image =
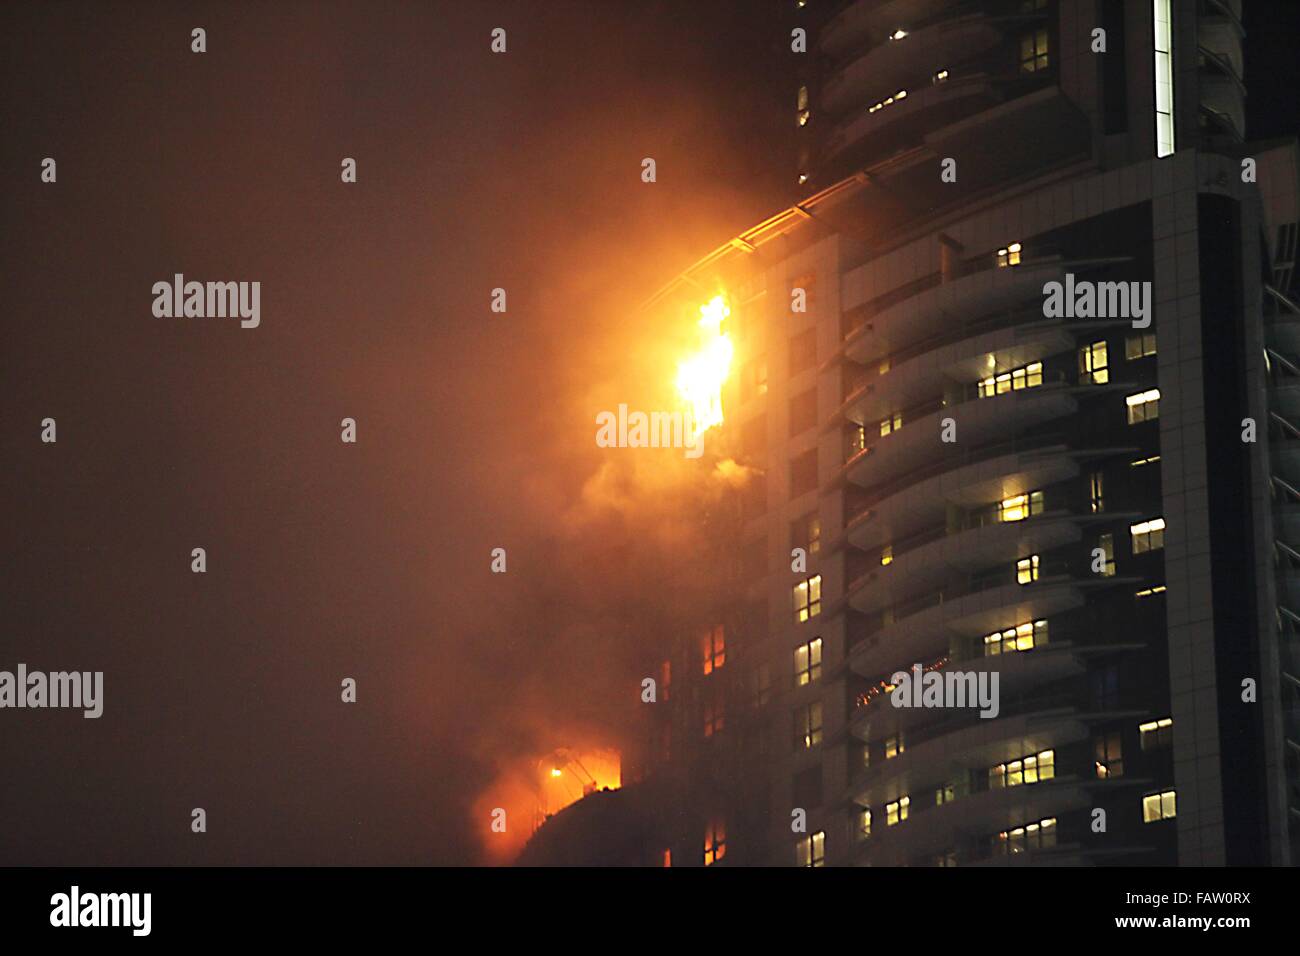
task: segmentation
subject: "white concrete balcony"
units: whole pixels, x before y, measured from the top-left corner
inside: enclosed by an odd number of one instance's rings
[[[915,744],[908,743],[904,752],[893,758],[875,761],[856,776],[851,785],[852,799],[859,806],[875,808],[906,795],[913,801],[934,798],[934,790],[955,780],[967,780],[971,771],[983,771],[998,765],[1050,750],[1056,750],[1086,738],[1090,727],[1070,708],[1061,709],[961,723],[953,732]],[[1042,786],[1038,783],[1005,788],[1012,791]]]
[[[1039,784],[978,792],[916,813],[893,827],[887,827],[879,815],[879,808],[874,808],[872,834],[858,842],[855,858],[858,863],[876,866],[906,865],[916,858],[946,852],[965,842],[991,840],[1000,832],[1053,816],[1059,816],[1091,806],[1094,801],[1091,790],[1108,789],[1112,781],[1087,780],[1076,777],[1060,777]]]
[[[867,366],[878,366],[882,359],[924,342],[953,332],[986,316],[1042,301],[1044,284],[1051,281],[1064,282],[1067,269],[1082,268],[1085,263],[1068,263],[1055,257],[1008,267],[983,269],[929,288],[880,310],[847,335],[844,341],[844,357]],[[842,281],[841,304],[845,312],[865,305],[871,296],[866,281],[866,266],[845,274]]]
[[[873,568],[853,580],[847,588],[847,604],[862,613],[873,613],[938,588],[956,574],[969,574],[1003,565],[1010,575],[1016,560],[1031,554],[1040,554],[1081,540],[1080,517],[1062,511],[1049,513],[1020,521],[991,523],[937,538],[895,555],[891,563]]]
[[[920,23],[938,16],[951,6],[951,0],[859,0],[843,9],[824,26],[820,33],[819,44],[821,51],[829,56],[838,58],[865,44],[886,42],[887,36],[903,25]]]
[[[969,509],[987,505],[1076,477],[1081,472],[1077,455],[1064,445],[1055,445],[1031,451],[1015,451],[978,460],[900,488],[851,518],[844,535],[850,545],[866,551],[876,551],[892,541],[903,540],[943,522],[950,505]]]
[[[882,89],[890,93],[900,88],[912,88],[931,83],[933,75],[938,71],[996,48],[1003,41],[1003,33],[986,14],[976,13],[934,23],[910,32],[899,40],[885,39],[849,61],[826,81],[820,93],[820,106],[825,113],[837,116],[856,107],[864,107],[880,99]]]
[[[913,422],[905,422],[902,428],[886,436],[867,437],[872,443],[847,461],[838,477],[869,490],[893,480],[900,480],[929,464],[951,461],[956,468],[961,462],[955,451],[993,443],[1009,434],[1020,434],[1032,426],[1073,415],[1079,408],[1071,387],[1062,382],[1046,382],[1039,386],[968,401],[940,409]],[[942,442],[941,420],[951,417],[956,424],[956,442]]]
[[[850,654],[848,664],[854,672],[872,681],[901,661],[926,661],[947,653],[953,637],[972,638],[1013,627],[1023,622],[1046,618],[1083,606],[1085,588],[1099,586],[1095,579],[1084,581],[1063,578],[1056,580],[1044,580],[1027,585],[1009,584],[990,588],[934,604],[899,618],[856,644]]]
[[[1045,644],[1032,649],[952,662],[940,671],[953,670],[977,674],[998,673],[999,696],[1002,701],[1013,700],[1025,692],[1085,672],[1085,656],[1074,644],[1063,642],[1058,644]],[[867,705],[856,707],[851,716],[848,733],[865,742],[879,741],[901,732],[905,733],[953,717],[952,712],[934,709],[894,707],[887,694],[881,693]],[[892,668],[905,671],[915,662],[900,657]],[[971,710],[971,718],[978,721],[977,711]]]
[[[985,379],[1073,349],[1075,332],[1059,321],[1040,321],[1031,325],[1009,326],[945,344],[888,367],[885,371],[869,370],[861,384],[850,393],[838,411],[841,419],[872,427],[894,412],[943,397],[946,383],[954,382],[971,385]]]

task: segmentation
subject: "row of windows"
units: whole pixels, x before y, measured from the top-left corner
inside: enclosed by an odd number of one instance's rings
[[[1039,753],[992,767],[988,772],[989,789],[997,789],[1034,784],[1054,778],[1054,750],[1046,750]]]
[[[1100,779],[1123,776],[1124,770],[1121,735],[1119,731],[1112,731],[1096,738],[1094,742],[1095,774]],[[1173,723],[1171,718],[1161,718],[1154,721],[1145,722],[1139,725],[1139,741],[1141,750],[1147,752],[1168,747],[1172,744],[1172,727]]]
[[[993,839],[993,852],[997,855],[1015,855],[1057,847],[1058,822],[1056,817],[1048,817],[1000,832]],[[1176,818],[1176,791],[1171,789],[1144,795],[1142,799],[1143,823],[1150,823]],[[795,848],[796,864],[801,867],[825,867],[825,831],[817,831],[797,840]],[[725,826],[719,821],[713,821],[706,830],[704,845],[704,865],[712,865],[726,856]],[[910,814],[910,796],[901,796],[898,800],[885,803],[886,826],[894,826],[908,819]],[[857,815],[857,831],[860,839],[870,838],[872,823],[871,809],[861,808]],[[956,853],[941,854],[937,861],[941,865],[956,865]],[[936,803],[950,802],[952,787],[939,789]],[[669,865],[672,856],[665,850],[665,865]]]

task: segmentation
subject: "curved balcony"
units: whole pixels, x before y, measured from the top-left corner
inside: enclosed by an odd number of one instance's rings
[[[919,23],[939,15],[951,6],[951,0],[858,0],[842,10],[821,29],[819,46],[822,52],[833,57],[839,57],[866,43],[884,42],[887,36],[902,25]]]
[[[1052,258],[1004,268],[985,269],[934,286],[880,310],[846,336],[843,345],[845,357],[862,365],[875,365],[888,356],[947,334],[983,317],[1042,299],[1042,287],[1051,280],[1064,283],[1066,272],[1087,267],[1087,263]],[[846,312],[866,305],[870,299],[866,266],[845,274],[842,287],[843,307]]]
[[[905,865],[917,857],[945,852],[962,842],[988,840],[1000,832],[1048,817],[1061,815],[1094,805],[1092,790],[1112,788],[1118,781],[1099,781],[1074,777],[1060,777],[1039,784],[978,792],[945,804],[932,807],[888,829],[882,821],[874,825],[872,835],[861,841],[856,852],[859,859],[878,865]]]
[[[1285,314],[1273,318],[1265,327],[1266,341],[1269,346],[1287,355],[1300,356],[1300,316]]]
[[[852,114],[832,129],[823,146],[824,161],[830,163],[863,145],[877,157],[892,144],[918,145],[926,133],[992,107],[1002,102],[998,86],[986,76],[977,74],[952,79],[942,84],[928,84],[909,90],[904,87],[880,90],[856,115]],[[872,112],[868,107],[871,103],[884,100],[892,96],[894,101]],[[879,141],[879,148],[871,150],[869,141]]]
[[[975,461],[901,488],[850,519],[845,531],[847,543],[862,550],[873,551],[892,541],[905,539],[944,521],[949,504],[964,508],[975,508],[1076,477],[1080,471],[1076,454],[1062,443],[1030,451],[1014,451]]]
[[[1235,72],[1233,64],[1224,56],[1202,48],[1199,52],[1203,65],[1199,73],[1201,107],[1218,117],[1224,118],[1237,136],[1242,138],[1245,128],[1245,88]]]
[[[836,477],[870,490],[892,479],[905,479],[926,465],[952,461],[955,468],[960,461],[953,454],[955,448],[973,448],[992,443],[1010,433],[1017,434],[1035,425],[1074,414],[1078,408],[1073,386],[1046,382],[1040,386],[969,401],[940,409],[913,422],[905,422],[903,428],[880,438],[848,460]],[[956,443],[942,442],[941,421],[951,417],[956,424]]]
[[[946,384],[953,381],[971,385],[980,380],[1074,348],[1074,334],[1058,319],[1026,325],[1005,327],[939,346],[873,375],[869,373],[864,381],[848,395],[838,412],[844,419],[866,425],[877,423],[892,413],[942,395]]]
[[[1072,709],[1058,709],[992,719],[976,719],[948,733],[908,748],[896,757],[874,763],[859,774],[852,784],[852,800],[860,806],[874,807],[908,794],[915,800],[956,779],[967,780],[970,773],[1047,750],[1054,750],[1087,738],[1089,727]],[[1031,789],[1039,784],[1025,785]]]
[[[996,523],[975,527],[929,541],[895,556],[890,565],[873,568],[852,581],[847,588],[847,604],[863,613],[876,612],[939,587],[956,573],[968,574],[1003,564],[1010,568],[1018,558],[1055,549],[1082,540],[1078,517],[1062,512],[1056,512],[1015,522]]]
[[[1003,35],[986,14],[974,14],[936,23],[910,33],[899,41],[885,40],[849,62],[828,79],[822,88],[820,105],[826,113],[837,116],[856,106],[865,106],[875,101],[882,87],[910,88],[929,83],[934,72],[962,60],[985,53],[1002,42]]]
[[[915,612],[901,616],[856,644],[849,655],[848,664],[854,672],[873,681],[900,661],[927,660],[948,652],[953,638],[973,638],[1013,627],[1023,622],[1046,618],[1083,606],[1085,588],[1100,584],[1096,578],[1085,580],[1062,578],[1057,580],[1043,580],[1027,586],[1012,584],[997,586],[933,604]],[[1111,584],[1118,579],[1110,578],[1102,581]]]
[[[947,668],[969,673],[999,673],[999,698],[1003,701],[1013,700],[1024,691],[1040,688],[1050,683],[1083,673],[1087,667],[1077,646],[1067,642],[1048,644],[1028,650],[952,662]],[[909,731],[952,716],[951,712],[934,709],[893,707],[888,696],[882,694],[867,705],[856,708],[851,717],[848,729],[850,734],[864,742],[877,741],[903,731]],[[900,661],[896,669],[905,671],[909,665]],[[976,715],[972,710],[971,719],[983,720]]]

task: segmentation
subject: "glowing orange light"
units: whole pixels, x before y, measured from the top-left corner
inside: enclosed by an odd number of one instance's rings
[[[553,768],[551,771],[551,776],[554,778],[562,776],[562,770],[558,768]]]
[[[701,317],[698,323],[700,347],[692,356],[679,364],[676,385],[678,392],[691,413],[693,434],[698,436],[708,429],[723,422],[722,387],[728,376],[734,351],[730,337],[722,331],[722,324],[731,313],[724,296],[718,295],[700,308]]]

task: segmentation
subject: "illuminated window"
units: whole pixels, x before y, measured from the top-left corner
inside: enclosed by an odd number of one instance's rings
[[[885,807],[886,811],[886,822],[887,826],[893,826],[908,819],[909,815],[910,800],[910,796],[902,796],[899,800],[887,803]]]
[[[1175,131],[1173,113],[1173,91],[1171,9],[1170,0],[1153,0],[1154,28],[1154,64],[1156,156],[1160,158],[1172,154],[1175,150]]]
[[[1038,29],[1021,36],[1020,41],[1020,72],[1025,73],[1033,73],[1049,68],[1048,34],[1046,29]]]
[[[906,98],[908,94],[906,90],[898,90],[895,94],[875,103],[869,107],[868,112],[873,113],[893,104],[901,99]]]
[[[822,738],[822,706],[820,702],[816,702],[797,708],[794,715],[795,729],[796,749],[810,749],[821,744]]]
[[[1046,750],[1039,753],[992,767],[989,771],[989,789],[996,789],[1035,784],[1054,778],[1054,750]]]
[[[1080,384],[1108,384],[1108,367],[1107,342],[1103,340],[1080,347],[1078,351],[1079,377]]]
[[[1174,818],[1176,814],[1176,793],[1173,789],[1161,792],[1148,794],[1143,797],[1143,823],[1149,823]]]
[[[703,673],[708,676],[715,670],[723,666],[725,662],[725,631],[723,625],[719,625],[706,633],[702,639]]]
[[[1042,362],[1035,362],[1027,366],[981,380],[979,384],[979,397],[983,398],[1042,385]]]
[[[713,820],[706,829],[704,844],[704,865],[709,866],[720,861],[725,857],[726,849],[726,842],[725,823],[720,820]]]
[[[1123,765],[1121,739],[1121,734],[1117,731],[1097,736],[1094,741],[1095,770],[1097,778],[1106,779],[1123,776]]]
[[[818,681],[821,675],[822,657],[822,638],[816,638],[811,641],[796,648],[794,654],[796,686],[802,686]]]
[[[1095,471],[1090,474],[1089,479],[1090,512],[1095,514],[1104,512],[1105,508],[1104,495],[1104,474],[1100,471]]]
[[[792,547],[803,548],[809,556],[819,552],[821,527],[819,516],[817,512],[811,512],[795,520],[791,525],[791,537]]]
[[[818,831],[799,840],[796,846],[797,850],[797,865],[803,867],[821,867],[825,866],[824,850],[825,838],[824,831]]]
[[[889,737],[885,740],[884,745],[885,759],[891,759],[905,752],[903,733],[900,733]]]
[[[793,600],[796,623],[802,623],[820,614],[821,608],[821,574],[811,576],[793,588]]]
[[[1016,578],[1018,584],[1025,585],[1037,581],[1039,576],[1039,555],[1033,555],[1017,561]]]
[[[953,785],[945,785],[936,789],[935,793],[936,801],[936,805],[942,805],[946,803],[952,803],[955,799],[955,789]]]
[[[949,77],[949,71],[945,69],[934,72],[932,79],[932,83],[936,84],[936,85],[947,81]]]
[[[1046,818],[1036,822],[999,833],[994,841],[994,852],[1000,855],[1016,855],[1035,850],[1056,847],[1057,818]]]
[[[892,545],[887,545],[882,548],[880,558],[880,562],[882,566],[887,566],[893,563],[894,558]]]
[[[1156,336],[1153,331],[1127,335],[1126,340],[1126,360],[1131,361],[1157,354]]]
[[[866,433],[866,428],[862,425],[854,425],[850,424],[850,443],[849,456],[853,457],[867,448]]]
[[[662,867],[669,868],[672,866],[671,849],[664,849],[662,852]]]
[[[896,412],[891,416],[881,420],[879,427],[881,437],[888,435],[902,427],[903,421],[901,412]]]
[[[857,834],[859,839],[863,839],[868,838],[871,834],[872,815],[870,809],[866,808],[861,808],[857,814]]]
[[[1102,552],[1102,567],[1100,572],[1101,576],[1106,577],[1114,576],[1116,572],[1116,566],[1114,552],[1114,537],[1112,533],[1102,533],[1098,539],[1098,547]]]
[[[808,108],[809,98],[808,89],[806,85],[799,87],[797,95],[797,109],[803,110]]]
[[[1041,514],[1044,506],[1043,491],[1034,491],[1029,493],[1018,495],[1002,500],[997,506],[997,519],[1001,522],[1014,522],[1024,520],[1033,515]]]
[[[1048,623],[1045,619],[1031,622],[1026,622],[1004,630],[986,635],[983,640],[984,656],[994,656],[1007,653],[1028,651],[1048,643]]]
[[[1172,745],[1172,718],[1162,718],[1157,720],[1143,723],[1139,725],[1140,739],[1140,746],[1143,751],[1147,751],[1166,747]]]
[[[1131,535],[1132,551],[1135,554],[1156,550],[1163,548],[1165,523],[1163,518],[1158,517],[1150,520],[1131,525],[1130,530]]]
[[[704,703],[703,729],[704,737],[709,738],[725,729],[725,707],[723,699],[709,700]]]
[[[1125,400],[1127,407],[1127,420],[1130,425],[1154,420],[1159,417],[1159,407],[1160,393],[1159,389],[1151,389],[1143,392],[1127,396]]]
[[[1018,266],[1021,262],[1022,245],[1018,242],[1013,242],[1006,247],[998,249],[996,261],[998,267]]]

